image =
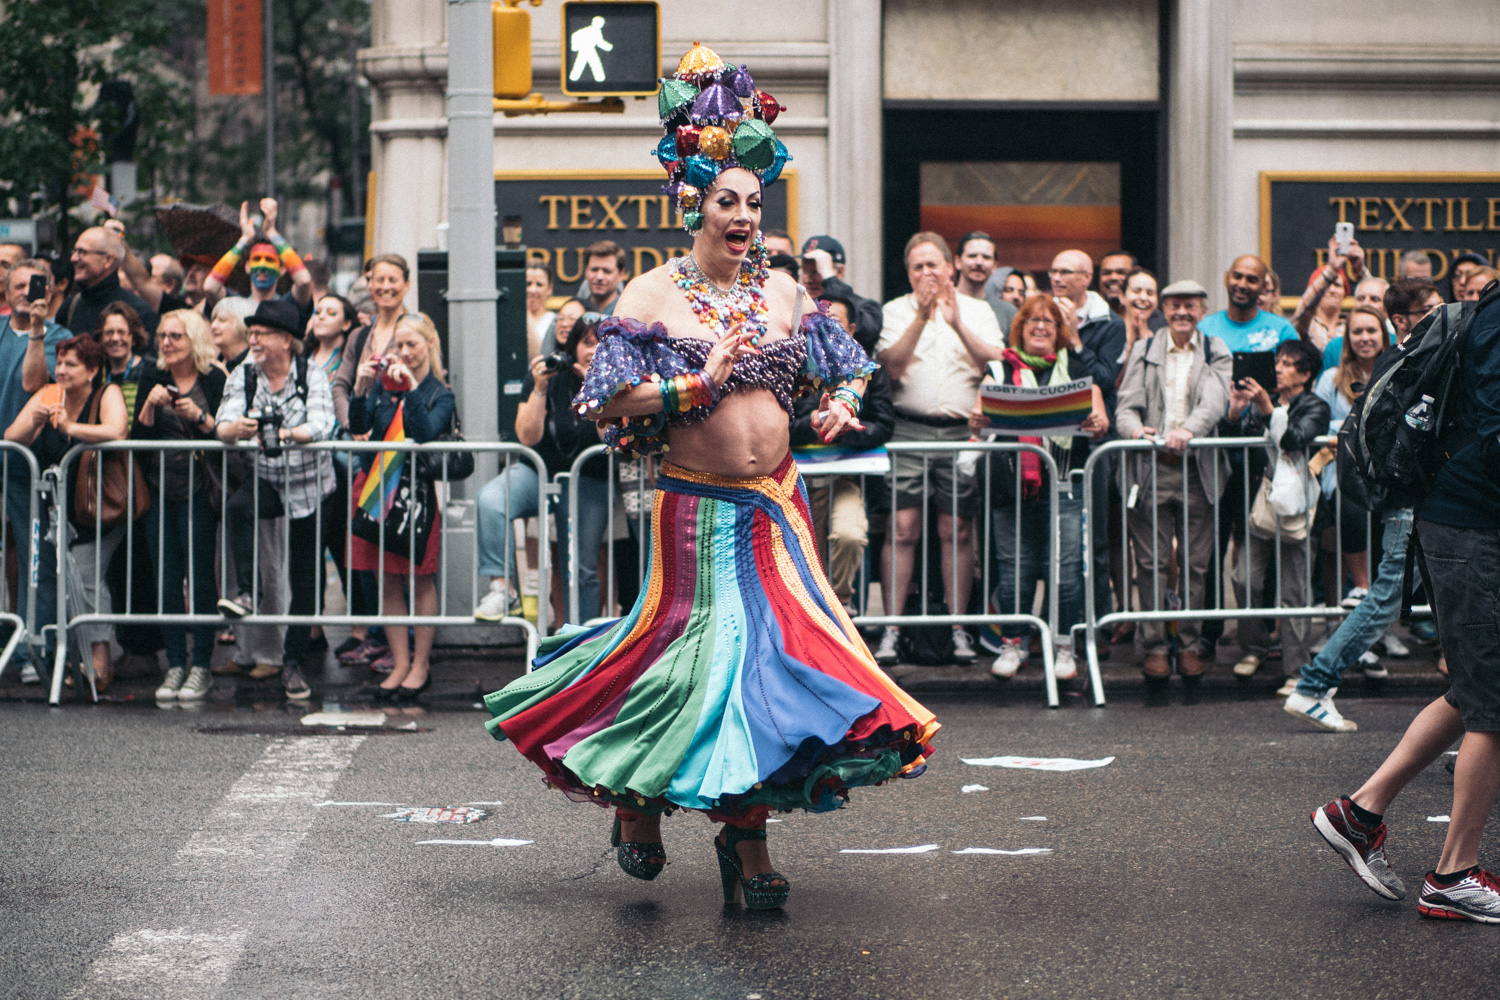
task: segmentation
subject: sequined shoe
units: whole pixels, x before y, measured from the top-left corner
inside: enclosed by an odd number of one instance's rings
[[[666,861],[664,846],[660,841],[650,842],[627,842],[622,840],[621,812],[617,810],[612,830],[611,845],[616,847],[617,862],[625,873],[641,880],[650,881],[657,877],[664,868]],[[640,814],[624,813],[625,818],[638,819]]]
[[[766,840],[765,829],[746,829],[726,825],[725,830],[726,843],[721,843],[716,836],[713,841],[719,864],[725,904],[737,902],[742,894],[745,905],[751,909],[775,909],[783,906],[789,895],[791,885],[785,877],[774,871],[759,873],[746,880],[736,846],[743,841]]]

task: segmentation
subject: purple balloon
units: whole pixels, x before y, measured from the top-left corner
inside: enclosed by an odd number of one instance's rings
[[[695,123],[741,117],[743,113],[743,108],[740,102],[730,90],[721,84],[713,84],[703,89],[693,105],[691,115]]]

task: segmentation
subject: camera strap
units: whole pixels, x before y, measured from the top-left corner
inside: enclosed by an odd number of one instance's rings
[[[309,397],[308,374],[308,362],[304,356],[299,355],[293,358],[294,391],[305,407]],[[245,388],[245,410],[247,414],[255,410],[254,401],[258,388],[258,369],[252,364],[242,365],[245,372],[244,380]]]

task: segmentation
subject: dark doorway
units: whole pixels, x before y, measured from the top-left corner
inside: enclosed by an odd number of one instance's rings
[[[1112,237],[1154,271],[1165,256],[1164,230],[1159,217],[1165,198],[1160,147],[1160,112],[1154,105],[1107,108],[1066,106],[1005,106],[887,102],[884,113],[884,299],[909,292],[901,256],[906,239],[924,226],[924,162],[928,200],[927,223],[985,230],[987,222],[1006,231],[993,233],[1018,256],[1041,258],[1047,241],[1037,236],[1051,232],[1066,246],[1104,246]],[[966,204],[976,224],[964,226]],[[1001,264],[1011,264],[1003,247],[997,255]]]

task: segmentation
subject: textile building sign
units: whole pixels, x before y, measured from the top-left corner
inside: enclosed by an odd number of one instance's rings
[[[1351,223],[1372,275],[1389,279],[1396,277],[1401,256],[1409,250],[1422,250],[1432,259],[1434,280],[1441,280],[1460,253],[1476,252],[1494,266],[1500,251],[1500,173],[1262,172],[1260,178],[1261,255],[1280,274],[1284,295],[1298,295],[1315,269],[1327,262],[1327,244],[1338,222]]]
[[[627,250],[627,276],[639,274],[691,250],[691,237],[682,229],[680,216],[668,195],[661,192],[666,176],[661,170],[632,170],[611,172],[575,171],[496,172],[497,242],[506,218],[519,219],[522,243],[527,246],[528,262],[538,261],[551,267],[559,284],[581,282],[586,264],[586,248],[597,241],[612,240]],[[795,170],[787,170],[764,193],[761,230],[784,229],[797,241],[797,179]]]

